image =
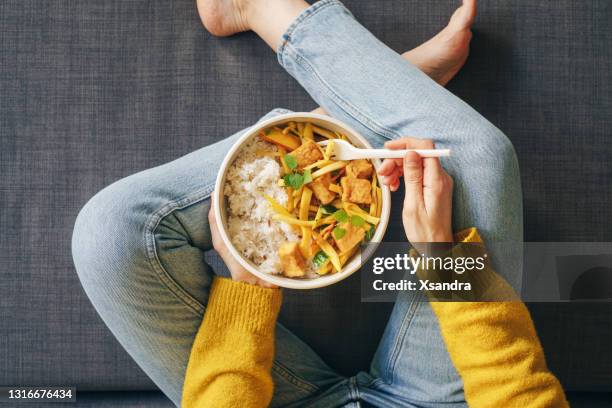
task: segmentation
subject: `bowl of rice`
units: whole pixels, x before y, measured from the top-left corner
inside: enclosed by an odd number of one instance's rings
[[[344,219],[345,229],[326,225],[326,219],[346,217],[346,211],[333,208],[334,201],[324,205],[325,200],[305,187],[293,189],[288,185],[296,181],[286,175],[291,171],[286,164],[297,166],[293,157],[289,157],[292,143],[310,132],[312,138],[312,129],[330,139],[337,137],[348,141],[357,147],[372,148],[367,140],[341,121],[324,115],[300,112],[280,115],[256,124],[242,135],[226,155],[217,177],[214,194],[214,213],[221,237],[232,254],[244,268],[261,279],[281,287],[300,289],[319,288],[339,282],[356,272],[371,254],[386,232],[390,213],[391,197],[389,189],[381,183],[376,171],[381,164],[379,160],[368,160],[373,168],[367,173],[371,180],[358,182],[365,184],[371,183],[370,193],[374,197],[360,207],[345,203],[349,218],[357,228]],[[289,254],[291,242],[297,248],[304,243],[304,232],[308,232],[308,248],[316,248],[309,256],[303,257],[298,254],[300,265],[299,274],[289,274],[286,261],[295,264]],[[352,243],[353,249],[339,258],[321,237],[329,236],[328,240],[334,244],[333,232],[339,244],[350,237],[345,230],[358,231],[359,244]],[[309,191],[306,216],[300,221],[290,213],[292,200],[301,200],[294,195],[304,190]],[[335,164],[320,157],[318,162],[304,168],[303,172],[293,172],[304,185],[324,171],[313,166]],[[279,131],[267,137],[269,129],[284,130],[290,143],[281,142],[277,144],[273,137],[277,134],[283,138]],[[340,203],[341,191],[338,191],[335,202]],[[336,213],[325,212],[330,206]],[[305,209],[295,208],[294,214]],[[337,169],[327,175],[339,173]],[[335,256],[328,257],[330,250]],[[332,186],[339,189],[339,183]]]

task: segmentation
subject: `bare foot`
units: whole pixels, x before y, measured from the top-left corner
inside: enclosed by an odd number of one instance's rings
[[[476,13],[476,0],[463,0],[463,4],[455,11],[446,27],[434,37],[416,48],[401,55],[412,63],[441,85],[445,86],[456,74],[464,64],[469,54],[469,46],[472,36],[471,29]]]
[[[197,0],[197,8],[201,19],[206,29],[212,34],[216,36],[229,36],[236,33],[251,30],[247,19],[249,0]]]

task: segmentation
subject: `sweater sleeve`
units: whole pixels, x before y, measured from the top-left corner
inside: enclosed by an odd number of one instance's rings
[[[273,392],[273,385],[271,371],[274,353],[274,330],[282,298],[280,289],[269,289],[221,278],[215,278],[202,324],[193,344],[184,382],[181,406],[185,408],[199,407],[261,407],[269,405]]]
[[[454,365],[463,381],[466,401],[470,407],[519,407],[523,408],[568,407],[563,390],[558,380],[547,368],[543,351],[527,308],[519,299],[510,285],[490,269],[488,278],[491,285],[504,301],[478,302],[431,302],[432,308],[439,321],[442,335]],[[458,241],[467,242],[480,242],[480,238],[475,228],[458,233]]]

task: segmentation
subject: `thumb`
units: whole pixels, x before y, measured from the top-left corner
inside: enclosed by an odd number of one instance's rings
[[[423,172],[424,174],[422,158],[415,151],[408,151],[403,161],[405,189],[405,199],[404,206],[407,211],[415,210],[423,205]]]

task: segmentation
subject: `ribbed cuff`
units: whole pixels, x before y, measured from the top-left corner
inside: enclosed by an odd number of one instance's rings
[[[282,301],[282,293],[280,289],[271,289],[219,277],[216,277],[213,282],[209,299],[205,314],[205,318],[209,324],[225,327],[229,325],[260,334],[268,334],[273,333]]]

